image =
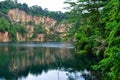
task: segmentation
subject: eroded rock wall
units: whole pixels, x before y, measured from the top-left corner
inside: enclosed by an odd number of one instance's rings
[[[55,35],[53,34],[57,34],[57,38],[58,37],[62,38],[67,35],[64,33],[70,29],[67,27],[71,25],[67,24],[57,24],[57,21],[49,17],[41,16],[37,17],[39,16],[33,16],[26,13],[25,11],[17,9],[12,9],[8,11],[8,16],[13,24],[19,23],[25,26],[27,33],[24,35],[26,36],[24,36],[17,32],[16,37],[17,40],[20,41],[27,41],[27,40],[31,41],[29,40],[34,41],[45,41],[45,36],[50,34]],[[42,24],[42,27],[45,29],[46,33],[47,34],[40,33],[42,34],[38,34],[37,33],[36,38],[31,39],[31,38],[34,34],[35,31],[34,30],[35,26],[33,26],[38,24]],[[10,41],[9,34],[8,32],[3,32],[5,33],[0,33],[0,42],[6,42]],[[29,24],[29,22],[33,22],[35,24],[33,25]]]
[[[56,21],[54,19],[47,17],[40,17],[29,15],[24,11],[23,10],[15,9],[11,9],[10,11],[9,9],[8,15],[12,22],[16,22],[27,23],[27,22],[32,21],[36,24],[43,23],[41,24],[46,24],[50,26],[51,26],[55,25]]]
[[[9,40],[9,33],[7,32],[0,32],[0,42],[8,42]]]

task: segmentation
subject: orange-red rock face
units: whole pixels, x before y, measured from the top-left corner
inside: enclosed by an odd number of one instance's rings
[[[34,33],[34,30],[35,26],[33,25],[28,24],[30,21],[34,23],[36,24],[34,25],[41,24],[42,24],[42,26],[46,31],[47,34],[52,34],[54,35],[56,33],[63,33],[67,31],[68,31],[69,28],[66,26],[71,26],[67,24],[68,25],[64,24],[57,24],[56,26],[56,23],[57,21],[49,17],[42,16],[44,17],[38,16],[40,17],[36,16],[33,16],[26,13],[25,11],[17,9],[12,9],[8,11],[8,15],[13,24],[16,23],[20,23],[25,26],[25,27],[27,31],[28,32],[24,35],[26,36],[23,36],[19,33],[16,34],[16,39],[19,41],[25,41],[32,37]],[[0,42],[6,42],[10,41],[9,36],[8,34],[10,33],[6,32],[4,33],[0,33]],[[45,36],[47,35],[43,34],[37,34],[36,38],[35,38],[30,41],[45,41]],[[57,36],[59,36],[61,38],[65,36],[67,35],[65,34],[61,34]],[[53,30],[49,29],[52,28],[53,28]]]
[[[42,23],[43,24],[50,24],[50,26],[51,26],[55,25],[56,21],[54,19],[47,17],[40,17],[28,15],[27,13],[22,10],[16,9],[11,9],[10,11],[9,9],[8,15],[11,20],[11,21],[15,22],[19,22],[26,23],[30,21],[32,21],[36,24]]]
[[[0,32],[0,42],[8,42],[9,40],[9,33],[7,32]]]

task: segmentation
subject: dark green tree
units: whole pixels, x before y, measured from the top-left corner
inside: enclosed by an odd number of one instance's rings
[[[98,28],[99,20],[100,16],[101,8],[105,5],[106,1],[104,2],[100,0],[80,0],[77,2],[65,2],[68,3],[72,6],[70,6],[72,10],[71,13],[71,17],[70,21],[72,22],[73,26],[70,31],[70,36],[74,37],[73,36],[76,38],[75,45],[77,49],[77,52],[81,54],[84,53],[93,53],[91,54],[95,53],[95,55],[97,51],[96,47],[97,45],[95,44],[98,44],[97,40],[101,39],[101,35],[100,37],[101,33],[99,32],[100,30],[99,26]]]
[[[0,18],[0,32],[3,32],[11,30],[10,29],[10,25],[9,21],[4,18]]]
[[[46,31],[43,27],[42,24],[37,24],[34,29],[35,33],[37,34],[41,34],[44,33],[42,34],[46,33]]]
[[[104,53],[104,59],[101,60],[98,66],[95,67],[99,69],[103,72],[102,73],[104,78],[104,80],[119,80],[120,78],[120,67],[119,69],[120,63],[119,64],[120,58],[120,44],[119,46],[120,38],[120,1],[118,0],[110,0],[107,4],[102,11],[100,22],[104,28],[104,31],[103,35],[108,45],[105,50]]]
[[[99,62],[99,64],[95,66],[94,65],[94,69],[100,70],[101,73],[103,77],[103,80],[118,80],[120,79],[119,74],[120,76],[120,67],[119,69],[120,63],[119,64],[120,58],[120,52],[119,54],[120,48],[119,50],[120,44],[119,46],[120,38],[120,1],[118,0],[83,0],[79,0],[77,3],[73,2],[69,2],[69,4],[71,4],[73,14],[73,18],[71,19],[70,20],[74,23],[73,28],[77,30],[74,30],[74,34],[76,38],[76,40],[75,45],[77,49],[76,49],[79,54],[94,54],[105,57]]]
[[[27,30],[26,29],[23,25],[19,24],[14,24],[14,27],[16,31],[17,32],[21,34],[23,35],[21,36],[25,36],[27,34]]]

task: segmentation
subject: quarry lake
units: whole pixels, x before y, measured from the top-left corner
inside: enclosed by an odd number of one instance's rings
[[[87,59],[82,59],[79,61],[81,62],[76,62],[80,60],[77,60],[76,61],[75,52],[73,45],[68,43],[52,42],[41,42],[43,43],[35,42],[23,42],[19,43],[0,43],[0,80],[87,80],[86,77],[87,75],[87,78],[91,76],[90,72],[85,69],[89,66],[84,63],[84,61],[86,61],[89,65],[91,59],[87,58]],[[80,63],[80,66],[79,64]]]

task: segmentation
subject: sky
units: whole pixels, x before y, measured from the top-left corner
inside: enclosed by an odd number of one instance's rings
[[[18,2],[23,3],[25,3],[29,5],[30,6],[37,5],[42,7],[43,9],[48,8],[48,10],[53,11],[61,11],[63,12],[68,11],[62,8],[69,7],[69,5],[68,4],[64,4],[64,2],[67,0],[18,0]],[[0,1],[4,1],[5,0],[0,0]],[[72,0],[74,1],[76,0]]]

